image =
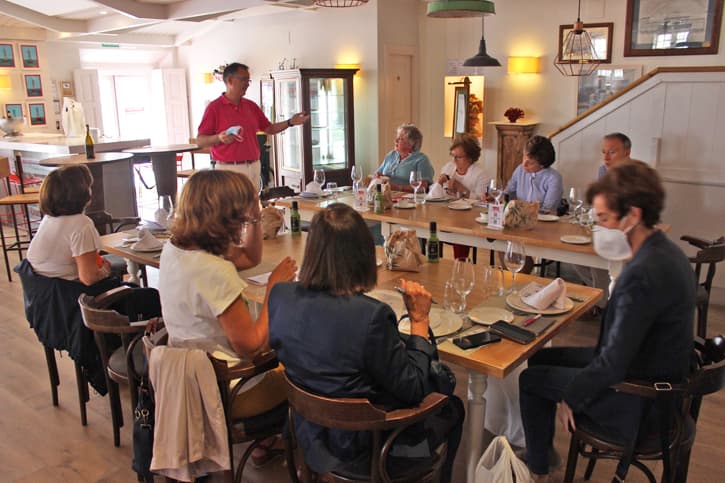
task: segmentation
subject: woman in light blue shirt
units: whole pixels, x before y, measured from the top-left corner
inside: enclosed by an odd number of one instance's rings
[[[533,136],[525,145],[522,164],[516,168],[504,191],[512,196],[512,199],[518,199],[528,201],[539,201],[541,212],[554,212],[559,204],[562,197],[563,188],[562,177],[556,170],[550,167],[555,162],[555,150],[550,140],[542,136]]]
[[[393,150],[386,155],[382,164],[376,171],[376,176],[383,176],[388,178],[392,190],[399,191],[413,192],[410,182],[410,173],[416,170],[420,172],[422,180],[421,192],[424,192],[428,185],[433,183],[434,169],[428,157],[420,151],[422,144],[423,136],[419,129],[412,124],[404,124],[398,127]]]

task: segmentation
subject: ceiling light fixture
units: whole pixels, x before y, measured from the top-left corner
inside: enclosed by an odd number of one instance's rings
[[[368,3],[369,0],[315,0],[314,5],[322,7],[331,7],[335,8],[350,7],[356,7]]]
[[[485,16],[495,14],[495,6],[493,2],[488,0],[452,0],[448,1],[434,1],[429,3],[427,9],[427,16],[435,18],[454,18],[473,17],[480,16],[482,19],[482,37],[479,46],[479,51],[472,57],[465,60],[463,65],[475,67],[501,66],[500,62],[496,59],[487,54],[484,34],[484,20]]]
[[[584,29],[584,25],[580,18],[581,0],[578,0],[578,7],[577,20],[574,24],[574,28],[568,32],[555,59],[554,64],[557,69],[562,74],[566,76],[588,76],[598,68],[601,62],[594,47],[590,34]]]

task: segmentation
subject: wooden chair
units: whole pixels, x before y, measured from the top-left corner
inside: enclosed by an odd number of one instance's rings
[[[5,264],[8,281],[12,281],[10,264],[8,256],[8,251],[17,251],[19,255],[19,259],[23,259],[23,251],[26,250],[33,235],[29,210],[29,206],[39,203],[39,193],[26,193],[12,194],[10,179],[11,173],[9,161],[7,157],[0,157],[0,178],[5,178],[6,187],[8,195],[0,198],[0,207],[4,206],[8,207],[10,214],[10,219],[13,225],[15,241],[9,245],[2,226],[0,223],[0,237],[2,244]],[[27,227],[27,239],[21,239],[17,216],[15,210],[16,205],[21,207],[25,218],[25,224]]]
[[[272,436],[282,433],[287,415],[287,404],[282,404],[263,414],[243,419],[233,419],[232,414],[232,408],[235,398],[244,396],[239,396],[246,383],[255,376],[261,374],[277,367],[278,361],[273,351],[258,355],[253,361],[244,360],[233,366],[229,366],[227,362],[209,355],[218,383],[227,423],[229,441],[230,457],[234,481],[238,483],[242,481],[244,468],[254,449],[258,447],[262,441]],[[253,442],[245,451],[237,464],[234,465],[233,444]],[[288,468],[291,477],[294,472],[294,465],[288,463]]]
[[[698,367],[683,385],[666,382],[627,381],[613,386],[615,390],[655,401],[652,408],[662,410],[672,401],[669,423],[660,425],[668,428],[659,432],[654,438],[640,437],[635,446],[630,464],[641,470],[651,483],[655,483],[656,479],[650,469],[641,462],[645,460],[663,460],[662,482],[686,482],[690,453],[695,437],[695,429],[703,396],[719,391],[725,383],[725,340],[719,336],[709,340],[696,339],[696,356],[698,360]],[[621,459],[625,453],[625,444],[604,436],[594,421],[577,417],[577,430],[572,434],[564,482],[569,483],[573,481],[578,455],[589,458],[584,478],[588,480],[593,472],[597,459]],[[620,481],[615,475],[614,481]]]
[[[191,160],[192,170],[195,170],[195,154],[203,154],[210,155],[210,149],[211,148],[208,147],[204,148],[200,148],[196,150],[190,152]],[[189,144],[196,144],[196,138],[190,136],[189,140]]]
[[[124,426],[118,384],[122,383],[130,385],[132,412],[136,406],[138,393],[137,382],[133,377],[129,378],[127,363],[127,354],[132,338],[142,332],[150,320],[131,321],[129,316],[123,315],[111,308],[133,294],[135,290],[126,286],[122,286],[103,293],[94,297],[83,293],[78,299],[84,323],[87,327],[93,331],[96,344],[106,371],[106,380],[109,396],[109,402],[111,410],[115,446],[120,446],[120,428]],[[143,363],[143,351],[141,345],[134,345],[134,349],[131,355],[135,361],[135,367],[141,367]],[[121,337],[121,347],[112,350],[107,339],[107,334],[115,334]]]
[[[697,336],[703,338],[707,338],[707,319],[712,282],[714,278],[717,264],[725,259],[725,235],[713,241],[704,240],[696,237],[686,235],[681,237],[681,239],[700,249],[694,257],[690,257],[690,262],[695,265],[695,269],[697,288],[696,297],[697,319]],[[707,264],[707,272],[703,281],[700,281],[702,268]]]
[[[289,435],[288,446],[288,466],[295,468],[293,454],[296,443],[295,439],[294,414],[298,414],[308,421],[326,428],[354,431],[366,431],[371,433],[372,445],[369,471],[364,474],[357,474],[357,471],[337,471],[324,475],[324,481],[416,482],[429,481],[437,481],[447,453],[447,446],[444,442],[432,458],[422,460],[406,460],[406,464],[392,469],[388,467],[388,456],[397,437],[407,428],[440,410],[448,399],[445,395],[434,393],[428,395],[418,407],[391,411],[385,411],[373,405],[368,399],[356,398],[331,398],[313,394],[303,389],[291,381],[285,374],[289,407],[288,420]],[[303,456],[301,464],[302,474],[305,482],[310,481],[311,470],[307,467]],[[298,482],[297,473],[290,470],[290,476],[294,482]]]

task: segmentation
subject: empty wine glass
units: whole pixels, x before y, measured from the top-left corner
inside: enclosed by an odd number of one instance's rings
[[[489,183],[488,190],[489,194],[495,198],[496,204],[500,204],[500,199],[503,193],[503,187],[501,181],[494,178],[492,178]]]
[[[521,271],[525,263],[526,257],[525,249],[523,243],[508,240],[504,259],[507,269],[512,272],[512,283],[510,291],[512,293],[516,293],[515,284],[515,278],[517,273]]]
[[[315,169],[314,172],[313,177],[313,181],[319,185],[320,189],[325,185],[325,173],[323,169]]]
[[[443,301],[444,309],[450,311],[454,313],[458,313],[462,312],[465,306],[460,295],[455,288],[453,280],[450,280],[445,283],[444,288],[444,299]]]
[[[353,183],[353,187],[360,183],[363,177],[363,173],[362,168],[360,165],[353,165],[351,171],[351,179]]]
[[[580,190],[573,186],[569,190],[568,198],[570,205],[570,210],[572,210],[574,217],[571,223],[578,223],[578,219],[580,210],[583,204],[582,194]]]
[[[475,284],[475,273],[473,264],[467,258],[457,258],[454,263],[454,265],[451,279],[453,282],[455,289],[462,298],[462,310],[465,310],[466,306],[466,297],[472,290]]]
[[[412,170],[410,173],[410,185],[414,191],[414,203],[418,204],[417,203],[417,194],[418,190],[422,184],[422,179],[421,172],[417,170]]]

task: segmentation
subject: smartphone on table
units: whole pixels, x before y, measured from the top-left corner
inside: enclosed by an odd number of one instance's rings
[[[501,336],[495,333],[488,331],[452,339],[452,343],[462,349],[469,349],[501,341]]]

